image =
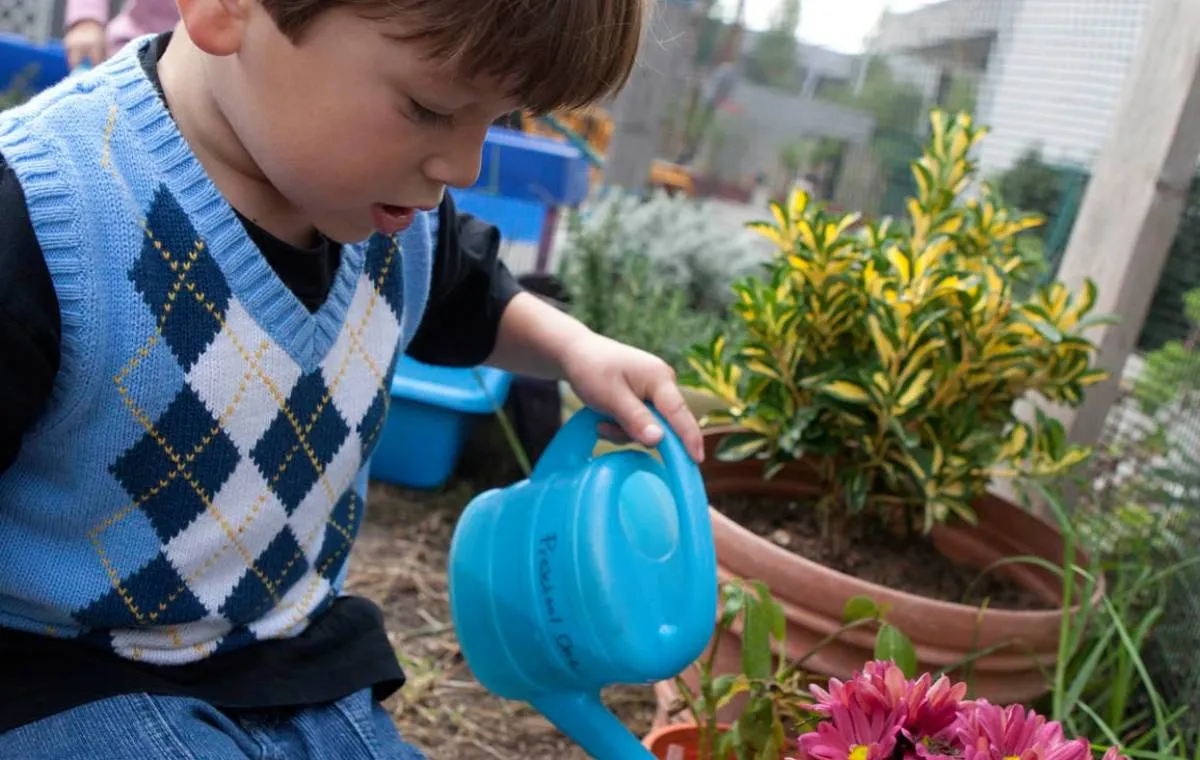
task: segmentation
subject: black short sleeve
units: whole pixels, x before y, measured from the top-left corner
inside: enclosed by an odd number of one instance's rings
[[[0,155],[0,274],[0,377],[0,473],[4,472],[16,458],[24,435],[40,416],[51,393],[60,362],[61,328],[58,303],[52,280],[28,213],[23,190],[16,176]]]
[[[439,209],[438,231],[429,300],[425,315],[406,352],[413,358],[429,364],[464,367],[481,364],[490,356],[495,346],[501,317],[506,306],[521,289],[515,278],[500,258],[500,234],[497,228],[469,214],[458,212],[451,196],[447,192]]]

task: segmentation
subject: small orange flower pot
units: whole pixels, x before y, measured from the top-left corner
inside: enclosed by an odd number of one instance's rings
[[[672,724],[653,729],[643,740],[643,745],[659,760],[699,760],[699,728],[694,724]],[[719,724],[718,729],[722,731],[729,729],[727,724]]]

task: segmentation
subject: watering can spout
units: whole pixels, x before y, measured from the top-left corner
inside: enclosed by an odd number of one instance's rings
[[[532,706],[542,714],[566,736],[576,743],[595,760],[650,760],[654,757],[617,717],[604,706],[598,695],[579,691],[547,695],[532,702]]]

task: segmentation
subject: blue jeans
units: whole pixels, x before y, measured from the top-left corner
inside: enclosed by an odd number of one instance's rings
[[[7,760],[265,760],[425,760],[422,752],[402,741],[390,717],[373,698],[368,689],[328,705],[281,711],[221,711],[201,701],[186,698],[150,696],[143,694],[111,698],[76,708],[0,735],[0,758]]]

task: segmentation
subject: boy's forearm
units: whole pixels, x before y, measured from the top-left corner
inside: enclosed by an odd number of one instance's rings
[[[501,319],[495,347],[487,364],[521,375],[545,379],[561,379],[571,349],[594,335],[591,330],[574,318],[529,293],[520,293],[512,299],[505,309]]]

